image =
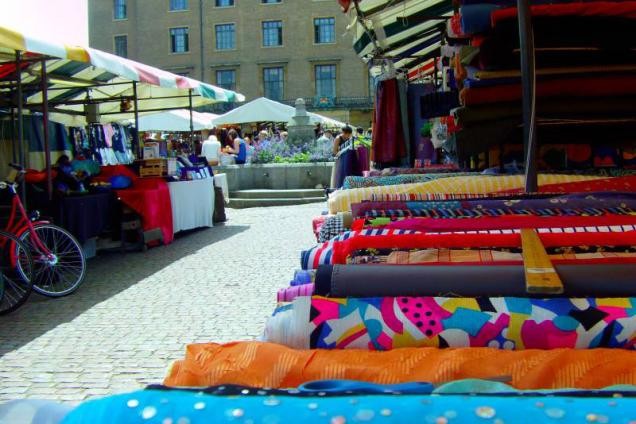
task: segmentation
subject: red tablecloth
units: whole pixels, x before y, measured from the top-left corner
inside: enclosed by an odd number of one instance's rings
[[[108,181],[111,176],[118,175],[124,175],[130,177],[134,184],[130,188],[116,191],[118,198],[125,204],[137,212],[142,218],[142,222],[144,231],[160,228],[162,232],[164,245],[170,243],[174,240],[172,210],[169,189],[166,182],[160,178],[146,178],[142,179],[136,176],[133,171],[124,166],[119,165],[115,166],[106,166],[101,168],[101,173],[97,179],[104,181]]]

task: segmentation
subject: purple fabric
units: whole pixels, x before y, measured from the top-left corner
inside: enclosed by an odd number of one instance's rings
[[[295,298],[303,296],[311,296],[314,291],[314,284],[312,283],[310,284],[306,284],[284,288],[279,290],[277,294],[277,302],[292,302]]]

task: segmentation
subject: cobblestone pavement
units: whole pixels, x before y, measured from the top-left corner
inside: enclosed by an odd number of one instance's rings
[[[144,253],[108,254],[89,260],[87,279],[75,294],[61,299],[48,299],[33,295],[28,303],[12,314],[0,318],[0,402],[18,398],[36,398],[76,402],[92,397],[139,389],[150,383],[160,383],[171,361],[183,357],[185,345],[194,342],[249,340],[260,335],[266,318],[274,310],[276,290],[288,282],[299,265],[299,251],[315,243],[311,229],[311,219],[327,207],[324,203],[296,206],[226,210],[229,221],[223,225],[183,235],[170,245],[151,249]]]

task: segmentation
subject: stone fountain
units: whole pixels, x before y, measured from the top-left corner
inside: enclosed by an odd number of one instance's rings
[[[310,116],[307,114],[305,101],[301,98],[298,98],[295,103],[295,114],[287,124],[288,134],[287,140],[289,144],[298,145],[309,142],[313,142],[315,139],[314,126],[310,120]]]

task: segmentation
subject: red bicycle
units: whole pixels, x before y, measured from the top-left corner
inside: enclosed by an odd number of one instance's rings
[[[39,213],[35,212],[29,215],[25,209],[17,193],[18,181],[22,181],[25,171],[18,165],[10,164],[13,169],[6,182],[0,182],[0,189],[8,189],[11,199],[11,210],[5,231],[16,236],[26,247],[33,259],[33,274],[32,278],[33,290],[43,295],[53,297],[59,297],[67,295],[75,291],[83,281],[86,273],[86,261],[83,250],[77,240],[67,231],[49,222],[39,218]],[[13,255],[18,258],[18,250]]]

